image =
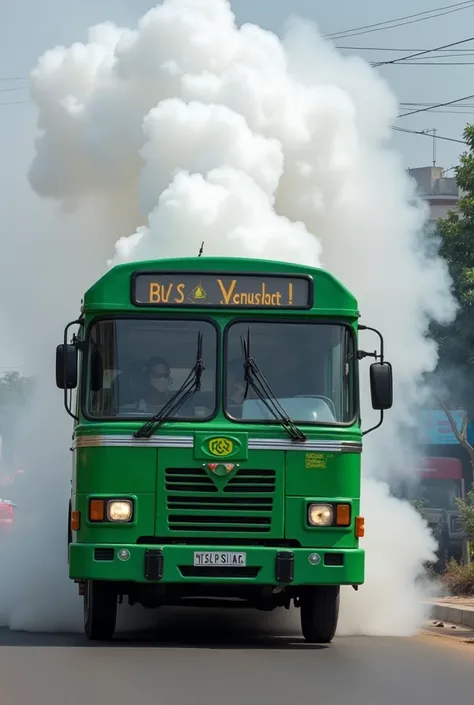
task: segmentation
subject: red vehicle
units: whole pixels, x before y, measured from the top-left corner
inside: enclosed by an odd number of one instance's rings
[[[11,502],[0,498],[0,537],[4,536],[11,528],[13,524],[14,518],[14,509],[15,505]]]

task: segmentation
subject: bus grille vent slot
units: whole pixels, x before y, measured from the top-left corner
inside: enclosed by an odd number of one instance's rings
[[[271,530],[273,505],[276,486],[276,470],[240,468],[226,482],[219,484],[219,477],[215,482],[205,468],[196,468],[166,468],[165,473],[165,485],[167,501],[168,526],[171,531],[205,534],[222,532],[264,534]]]
[[[107,548],[94,548],[94,559],[97,561],[110,561],[114,560],[114,548]]]

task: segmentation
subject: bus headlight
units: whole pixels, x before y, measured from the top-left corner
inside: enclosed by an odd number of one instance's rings
[[[311,526],[323,527],[332,525],[334,517],[333,506],[326,504],[310,504],[308,507],[308,521]]]
[[[128,522],[132,515],[132,505],[131,501],[127,500],[122,500],[118,501],[112,501],[108,502],[107,507],[107,517],[109,521],[116,522]]]

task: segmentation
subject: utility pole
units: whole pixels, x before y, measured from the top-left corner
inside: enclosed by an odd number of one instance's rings
[[[436,137],[437,129],[435,128],[430,128],[432,129],[427,129],[423,130],[423,133],[428,134],[432,133],[433,135],[432,146],[432,166],[435,167],[436,165],[437,156],[436,151],[437,144],[436,143]]]

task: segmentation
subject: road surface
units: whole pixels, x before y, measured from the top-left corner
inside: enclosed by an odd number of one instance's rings
[[[298,632],[295,618],[287,615],[224,611],[173,610],[161,616],[158,631],[123,635],[111,646],[89,645],[81,635],[31,634],[0,630],[0,705],[190,705],[277,705],[327,703],[347,705],[465,705],[472,701],[474,685],[474,638],[461,642],[451,637],[437,638],[442,630],[413,638],[338,637],[328,647],[306,646]]]

